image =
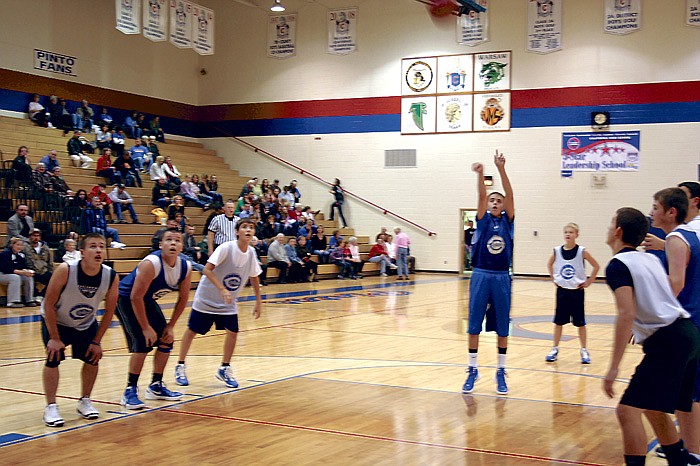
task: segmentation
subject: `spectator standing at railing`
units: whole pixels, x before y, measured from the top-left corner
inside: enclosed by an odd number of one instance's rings
[[[47,287],[53,272],[53,262],[51,252],[47,244],[41,240],[42,234],[41,229],[35,228],[30,232],[29,241],[24,244],[24,252],[27,263],[27,268],[34,272],[34,284],[40,283]],[[43,293],[39,293],[35,288],[35,297],[40,297]]]
[[[347,228],[347,222],[343,214],[342,207],[344,203],[344,191],[338,178],[335,178],[334,182],[330,191],[328,191],[334,195],[334,201],[331,206],[330,216],[330,220],[333,221],[334,219],[335,210],[337,209],[344,228]]]
[[[44,164],[48,172],[54,177],[54,169],[60,166],[59,162],[57,158],[57,151],[53,148],[47,155],[41,158],[40,162]]]
[[[109,182],[110,185],[115,185],[121,183],[121,175],[112,164],[111,157],[111,149],[105,148],[102,153],[101,157],[98,159],[96,169],[96,176],[106,178]]]
[[[16,237],[20,238],[24,241],[28,241],[30,233],[34,228],[33,218],[28,215],[29,209],[27,205],[23,204],[19,204],[14,215],[9,218],[7,222],[7,235],[8,239],[7,244],[9,244],[11,238]]]
[[[32,170],[29,158],[29,151],[27,146],[20,146],[18,149],[18,154],[13,161],[12,166],[15,181],[25,182],[30,180],[32,176]]]

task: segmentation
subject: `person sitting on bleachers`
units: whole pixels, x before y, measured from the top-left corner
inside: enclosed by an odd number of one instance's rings
[[[241,190],[240,194],[239,195],[239,199],[242,199],[247,197],[249,193],[253,193],[254,195],[254,189],[255,183],[254,179],[249,179],[246,183]]]
[[[262,272],[259,276],[261,286],[267,286],[266,277],[267,279],[267,265],[262,263],[261,257],[266,256],[267,254],[267,244],[263,241],[260,240],[257,236],[253,236],[250,244],[254,249],[256,253],[256,259],[258,262],[258,264],[261,268]]]
[[[172,162],[172,158],[169,156],[165,156],[165,165],[164,170],[166,174],[171,185],[178,186],[182,183],[181,178],[182,174],[178,171],[176,166]]]
[[[313,220],[307,219],[303,225],[298,229],[297,236],[301,237],[305,237],[308,242],[316,232],[317,228],[314,224]]]
[[[207,262],[208,256],[198,244],[195,234],[195,229],[193,225],[185,225],[183,254],[188,257],[188,261],[192,264],[192,269],[201,272],[204,268]]]
[[[357,278],[362,278],[362,269],[364,265],[364,262],[361,258],[357,239],[355,236],[351,236],[347,241],[347,247],[351,253],[349,260],[353,268],[353,276]]]
[[[149,134],[149,125],[145,118],[145,114],[139,114],[136,119],[136,121],[141,132],[141,137],[142,137]]]
[[[103,124],[98,129],[95,134],[95,143],[98,149],[102,150],[106,148],[111,148],[112,133],[111,133],[107,124]]]
[[[66,242],[69,240],[73,240],[77,246],[79,240],[79,236],[77,232],[73,231],[70,231],[63,240],[60,240],[54,255],[54,262],[61,262],[67,250],[66,247]]]
[[[132,139],[140,139],[142,135],[142,132],[138,125],[137,118],[139,113],[135,110],[133,110],[130,115],[125,118],[124,123],[122,127],[128,137]]]
[[[62,257],[62,261],[70,265],[74,265],[78,263],[81,259],[81,252],[77,248],[77,242],[72,239],[67,239],[63,241],[65,252]]]
[[[334,230],[332,235],[330,239],[329,240],[329,249],[334,249],[338,247],[339,247],[341,241],[343,241],[343,237],[340,234],[339,230]]]
[[[153,187],[152,192],[152,205],[159,207],[164,210],[165,210],[172,201],[170,190],[169,190],[165,178],[160,178],[157,184]]]
[[[185,213],[184,198],[180,195],[176,195],[172,197],[172,202],[167,208],[168,219],[174,219],[176,216],[176,214],[181,214],[184,219]]]
[[[57,128],[62,129],[64,136],[74,128],[73,123],[73,116],[68,109],[68,102],[64,99],[59,100],[60,112],[60,126],[57,126]]]
[[[305,276],[310,278],[312,282],[316,282],[319,280],[316,277],[318,273],[317,269],[318,265],[315,261],[312,260],[312,255],[307,248],[307,240],[304,236],[300,236],[296,241],[296,252],[298,257],[302,260],[305,273]]]
[[[156,157],[160,155],[159,149],[156,143],[156,138],[153,136],[149,136],[149,141],[147,145],[148,148],[152,155],[152,161]]]
[[[121,183],[121,175],[112,164],[111,155],[111,148],[104,148],[100,157],[97,162],[95,174],[99,177],[103,177],[107,179],[110,185],[115,185]]]
[[[19,237],[10,237],[8,241],[8,247],[0,253],[0,284],[7,284],[7,307],[12,308],[20,308],[26,306],[37,306],[40,304],[34,300],[34,272],[28,269],[25,256],[23,252],[24,240]],[[22,304],[22,294],[26,303]]]
[[[106,237],[112,239],[110,247],[115,248],[124,249],[126,245],[120,242],[119,234],[117,230],[107,226],[107,222],[100,197],[96,196],[91,199],[91,204],[83,213],[81,228],[86,233],[94,232],[99,233]]]
[[[299,204],[300,202],[301,194],[297,186],[297,179],[292,179],[288,187],[288,191],[294,196],[294,200],[292,204]]]
[[[28,215],[29,209],[26,204],[19,204],[16,209],[15,214],[8,219],[6,228],[8,241],[7,244],[9,244],[9,240],[14,237],[20,238],[24,241],[28,241],[29,235],[34,228],[34,223],[32,217]]]
[[[275,215],[268,215],[264,226],[262,229],[262,238],[265,239],[273,238],[282,232],[280,224],[276,220]]]
[[[51,179],[51,175],[47,172],[44,164],[40,162],[35,165],[35,170],[33,170],[31,179],[33,191],[37,198],[42,198],[44,194],[49,194],[53,192],[53,185]]]
[[[113,220],[110,207],[112,205],[112,201],[109,197],[106,184],[102,183],[94,186],[88,194],[87,199],[90,200],[98,196],[101,202],[101,207],[108,221],[111,223]]]
[[[33,97],[32,102],[30,102],[28,108],[28,112],[30,120],[39,126],[43,127],[47,127],[47,113],[45,108],[40,102],[40,94],[34,94]]]
[[[57,158],[57,151],[53,148],[48,154],[40,159],[40,162],[44,164],[47,171],[52,176],[54,176],[54,169],[60,166],[59,162]]]
[[[310,241],[310,249],[312,253],[317,255],[319,260],[317,261],[321,264],[329,263],[330,259],[330,252],[325,234],[325,230],[323,225],[318,224],[316,234],[313,234]]]
[[[115,214],[117,217],[117,222],[121,224],[126,223],[123,216],[122,210],[128,210],[130,214],[133,224],[140,224],[140,222],[133,206],[133,199],[125,189],[124,185],[120,183],[116,185],[109,195],[109,197],[114,207]]]
[[[35,228],[30,232],[29,241],[24,244],[24,252],[27,264],[27,268],[34,272],[34,284],[40,283],[44,285],[43,293],[39,293],[36,287],[34,296],[42,296],[45,291],[53,272],[53,263],[51,251],[46,243],[41,240],[42,234],[41,229]]]
[[[398,267],[392,263],[388,256],[388,252],[383,237],[378,237],[376,243],[374,244],[369,252],[368,261],[372,263],[380,263],[380,276],[385,277],[387,276],[386,270],[387,266],[394,271]]]
[[[14,180],[22,182],[30,182],[32,175],[32,169],[29,158],[29,151],[27,147],[23,145],[18,148],[18,154],[13,161],[12,166]]]
[[[114,123],[113,118],[108,112],[108,108],[106,107],[102,107],[101,112],[98,118],[98,125],[100,126],[107,125],[109,131],[112,131],[114,127]]]
[[[70,138],[67,143],[67,151],[74,165],[74,166],[86,169],[89,169],[94,160],[87,155],[86,154],[80,139],[82,135],[81,131],[75,131],[73,137]]]
[[[356,278],[353,273],[353,267],[349,260],[351,255],[349,250],[346,246],[346,240],[341,239],[337,247],[331,250],[329,258],[330,262],[336,265],[340,268],[338,278],[341,279],[350,278],[354,279]]]
[[[55,167],[53,175],[51,178],[54,193],[64,198],[73,197],[74,193],[69,186],[62,175],[62,170],[60,166],[59,167]]]
[[[143,185],[139,172],[135,167],[130,153],[124,150],[123,154],[116,159],[113,164],[115,168],[120,174],[125,185],[132,187],[142,187]]]
[[[191,175],[187,174],[184,181],[180,186],[180,194],[187,200],[189,200],[205,210],[207,210],[210,204],[213,200],[212,197],[205,195],[201,193],[197,184],[195,184]]]
[[[74,129],[84,131],[88,133],[92,132],[92,128],[94,121],[94,111],[89,105],[87,100],[82,100],[80,106],[76,110],[72,117]]]
[[[117,157],[121,157],[124,152],[124,146],[126,137],[124,131],[120,128],[112,133],[111,142],[111,147],[115,153]]]
[[[309,282],[307,269],[304,267],[304,263],[300,257],[297,254],[296,248],[297,244],[296,238],[293,237],[288,239],[284,247],[290,263],[288,271],[288,280],[290,283]]]
[[[287,201],[289,205],[293,205],[295,203],[295,199],[294,195],[290,190],[289,186],[284,186],[281,193],[277,196],[281,203],[284,199],[285,200]]]
[[[49,102],[47,105],[47,111],[49,114],[49,119],[48,124],[50,128],[63,129],[63,111],[64,107],[60,103],[58,97],[54,95],[50,95]],[[69,114],[67,122],[70,127],[70,116]]]
[[[167,182],[168,178],[165,172],[165,156],[159,156],[155,158],[155,162],[150,166],[149,172],[151,180],[157,185],[160,179],[166,179],[166,185],[168,184]]]
[[[149,154],[148,148],[143,146],[140,138],[135,138],[135,144],[128,149],[134,162],[135,168],[140,171],[145,172],[150,168],[151,160]]]
[[[280,213],[279,223],[285,236],[292,236],[296,237],[298,230],[298,222],[288,216],[287,209],[285,206]]]
[[[277,283],[282,284],[286,283],[288,268],[292,265],[287,255],[285,248],[285,237],[283,233],[278,233],[273,241],[269,244],[267,256],[268,260],[267,261],[268,268],[273,267],[279,269],[279,277]]]
[[[151,120],[149,124],[149,134],[162,143],[165,143],[164,137],[164,133],[160,125],[160,116],[154,116]]]
[[[211,176],[207,182],[207,186],[208,190],[211,194],[211,192],[219,193],[218,184],[218,180],[216,175],[211,175]],[[204,174],[203,177],[205,176]]]

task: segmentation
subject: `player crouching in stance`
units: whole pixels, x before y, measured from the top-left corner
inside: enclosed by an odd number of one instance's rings
[[[160,250],[150,254],[126,277],[120,282],[117,315],[122,324],[131,354],[129,365],[128,384],[121,400],[121,405],[128,409],[140,409],[146,406],[138,397],[138,380],[148,352],[155,346],[156,350],[151,384],[147,388],[145,398],[151,400],[165,400],[174,401],[182,398],[182,393],[169,390],[162,381],[164,371],[174,340],[174,325],[184,310],[188,299],[191,282],[191,264],[181,256],[183,249],[183,235],[175,229],[169,229],[164,232],[160,242]],[[166,294],[173,291],[178,291],[178,297],[171,319],[167,322],[160,307],[156,301]]]
[[[77,406],[77,411],[84,419],[97,419],[100,413],[92,404],[90,397],[98,372],[98,364],[102,356],[100,342],[111,322],[117,301],[119,282],[113,269],[102,264],[106,254],[106,238],[98,233],[88,233],[80,243],[82,260],[73,265],[61,264],[54,272],[49,282],[41,308],[42,322],[42,335],[46,348],[47,358],[43,373],[43,382],[47,404],[42,418],[48,427],[60,427],[65,425],[56,403],[56,396],[59,380],[58,366],[65,357],[64,351],[67,345],[72,345],[72,357],[84,361],[82,372],[82,394]],[[96,313],[102,300],[105,300],[105,313],[98,327]]]
[[[635,342],[643,345],[644,355],[617,407],[617,415],[622,431],[626,465],[645,465],[647,449],[647,438],[642,420],[643,413],[653,428],[662,447],[669,465],[687,465],[688,457],[670,415],[676,410],[690,413],[697,365],[700,354],[700,334],[689,318],[690,314],[684,310],[674,296],[663,266],[656,256],[636,251],[650,228],[645,215],[633,208],[621,208],[616,213],[608,230],[607,242],[615,255],[606,268],[607,283],[613,291],[618,312],[610,367],[604,381],[604,390],[609,397],[614,397],[613,384],[618,375],[618,369],[631,334]]]
[[[175,369],[175,379],[177,384],[185,386],[189,384],[186,374],[185,359],[196,334],[206,335],[214,323],[217,330],[226,329],[223,351],[222,363],[215,376],[229,387],[237,388],[238,384],[231,372],[230,362],[234,351],[239,328],[238,317],[237,297],[249,278],[256,297],[256,302],[253,314],[256,319],[260,317],[262,302],[261,298],[259,276],[262,270],[258,262],[256,252],[250,244],[255,234],[255,222],[248,218],[243,218],[236,223],[237,240],[225,242],[219,246],[209,258],[203,272],[203,279],[199,282],[195,295],[187,329],[182,338],[179,361]]]

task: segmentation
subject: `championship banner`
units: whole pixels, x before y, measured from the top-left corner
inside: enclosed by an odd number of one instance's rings
[[[419,97],[402,98],[401,107],[402,116],[401,117],[401,134],[422,134],[435,133],[436,127],[437,97],[428,95]]]
[[[328,14],[328,48],[327,52],[331,54],[346,55],[356,51],[357,47],[357,22],[358,8],[351,8],[345,9],[330,10]]]
[[[192,44],[192,3],[184,0],[170,0],[170,12],[169,16],[170,20],[170,26],[169,39],[172,44],[179,48],[191,48]]]
[[[638,171],[640,155],[640,131],[618,132],[604,133],[598,132],[562,133],[562,149],[561,168],[562,172],[583,171]]]
[[[450,96],[437,96],[437,120],[436,133],[464,132],[468,132],[472,131],[472,95],[454,95]]]
[[[267,44],[267,56],[273,58],[287,58],[296,55],[296,21],[297,17],[296,13],[284,15],[271,15],[268,21]]]
[[[481,6],[487,9],[486,12],[480,13],[472,10],[467,14],[457,17],[456,25],[457,43],[461,45],[474,46],[488,41],[488,10],[488,0],[478,0],[477,3]]]
[[[474,64],[473,66],[474,55],[469,54],[464,55],[444,56],[438,57],[437,64],[437,68],[439,73],[437,81],[437,94],[443,94],[469,92],[473,92],[473,74]]]
[[[214,54],[214,11],[193,3],[193,12],[192,47],[199,55],[210,55]]]
[[[497,52],[495,53],[482,53],[474,55],[474,92],[489,91],[496,91],[509,90],[511,87],[511,52]]]
[[[614,34],[627,34],[638,31],[641,27],[641,0],[604,0],[604,32]]]
[[[157,42],[165,41],[167,37],[167,0],[149,0],[143,2],[143,36],[152,41]]]
[[[116,29],[125,34],[140,34],[140,0],[115,0],[116,8]]]
[[[504,131],[510,130],[510,119],[511,113],[510,92],[502,93],[475,94],[473,106],[473,130],[477,132]]]
[[[544,54],[554,52],[562,49],[563,14],[562,13],[562,0],[527,0],[527,50],[530,52],[540,53]]]
[[[700,27],[700,0],[687,0],[686,17],[686,24],[690,26],[696,27]]]

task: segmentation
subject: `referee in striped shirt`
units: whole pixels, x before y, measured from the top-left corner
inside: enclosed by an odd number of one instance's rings
[[[237,204],[232,200],[228,200],[223,207],[224,213],[214,217],[209,226],[207,239],[209,257],[217,247],[225,242],[236,240],[236,224],[239,219],[234,213]]]

